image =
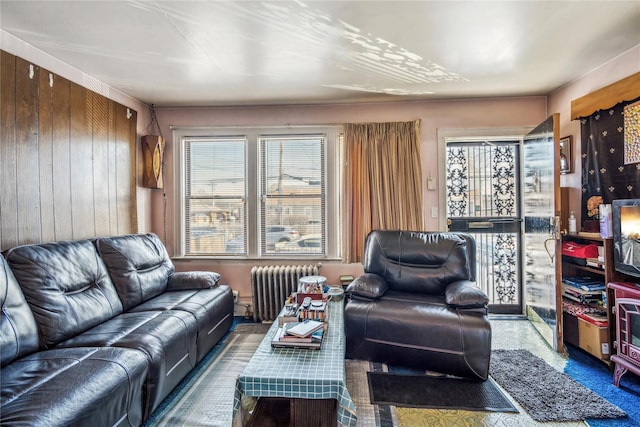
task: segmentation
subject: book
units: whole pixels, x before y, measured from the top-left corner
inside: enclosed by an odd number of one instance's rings
[[[287,334],[296,336],[301,337],[305,337],[310,335],[314,332],[324,327],[324,322],[313,320],[306,320],[302,322],[297,322],[289,323],[285,329]]]
[[[593,278],[586,276],[584,277],[564,277],[562,280],[564,284],[586,291],[592,291],[592,292],[605,290],[607,288],[601,278]]]
[[[578,232],[578,236],[590,238],[601,238],[601,236],[600,232],[584,232],[580,231],[582,232]]]
[[[282,338],[285,334],[285,327],[279,327],[271,341],[272,348],[291,348],[314,349],[318,350],[321,349],[322,343],[322,328],[313,334],[319,334],[317,339],[313,335],[306,338],[301,338],[297,337],[297,340],[293,338]]]
[[[596,258],[587,258],[586,261],[586,265],[590,267],[598,268],[599,269],[603,269],[604,267],[603,263],[601,262]]]
[[[300,337],[293,335],[288,334],[286,331],[286,327],[282,327],[282,331],[279,335],[279,340],[287,342],[317,342],[321,341],[323,337],[324,329],[319,329],[312,333],[308,336],[304,337]]]

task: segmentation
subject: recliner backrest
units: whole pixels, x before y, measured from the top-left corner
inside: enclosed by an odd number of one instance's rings
[[[87,330],[119,314],[124,310],[115,288],[108,275],[106,269],[91,240],[80,240],[19,246],[7,251],[6,258],[21,288],[35,318],[41,338],[40,347],[47,348]]]
[[[174,273],[175,269],[162,242],[157,235],[150,233],[148,234],[135,234],[112,237],[98,238],[95,242],[97,249],[105,264],[126,311],[162,293],[166,290],[169,277]]]
[[[449,283],[459,280],[474,280],[475,270],[474,266],[475,250],[475,244],[470,248],[467,242],[471,236],[448,232],[421,232],[390,230],[374,230],[368,235],[365,246],[363,265],[365,273],[374,273],[385,278],[390,289],[401,291],[416,292],[437,295],[442,295]]]
[[[21,357],[37,351],[39,347],[38,331],[34,317],[14,276],[5,259],[0,255],[0,365],[4,366],[14,360]]]

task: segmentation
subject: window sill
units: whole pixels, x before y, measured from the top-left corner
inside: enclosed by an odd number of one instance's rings
[[[179,261],[183,262],[207,260],[238,262],[261,262],[265,263],[270,262],[278,263],[297,262],[327,262],[342,261],[342,258],[332,257],[317,257],[313,258],[307,257],[289,257],[285,258],[279,257],[245,257],[223,256],[175,256],[170,258],[173,261]]]

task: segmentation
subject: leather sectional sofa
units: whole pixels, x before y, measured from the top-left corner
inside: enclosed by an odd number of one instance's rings
[[[348,358],[367,360],[437,372],[482,381],[488,379],[491,348],[491,328],[487,315],[488,296],[475,285],[475,241],[470,234],[447,232],[423,232],[376,230],[367,235],[363,264],[365,274],[355,279],[346,289],[349,299],[345,308],[346,353]]]
[[[195,366],[232,326],[234,305],[231,288],[218,284],[220,276],[212,272],[176,272],[161,241],[153,233],[20,246],[8,250],[0,260],[0,354],[1,368],[0,423],[4,426],[140,426],[171,391]]]

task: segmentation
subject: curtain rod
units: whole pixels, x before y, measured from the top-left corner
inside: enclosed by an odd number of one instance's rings
[[[250,129],[266,129],[299,128],[312,128],[335,127],[340,127],[344,126],[344,123],[334,123],[332,124],[302,125],[295,124],[295,125],[290,124],[278,125],[266,125],[262,126],[258,125],[222,125],[200,126],[187,126],[171,125],[169,126],[170,130],[206,130],[215,128]]]

